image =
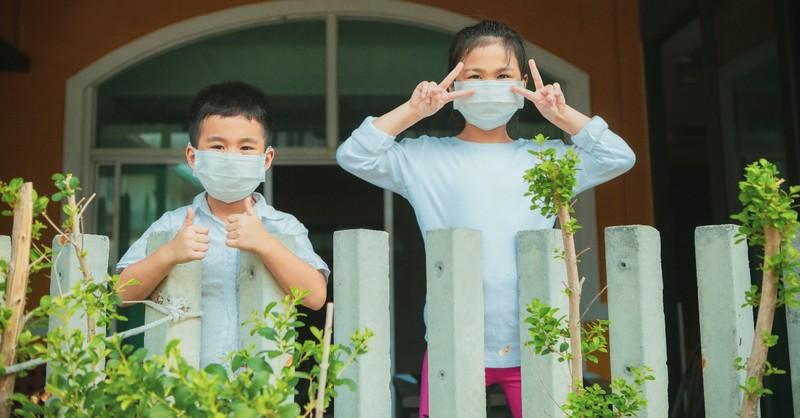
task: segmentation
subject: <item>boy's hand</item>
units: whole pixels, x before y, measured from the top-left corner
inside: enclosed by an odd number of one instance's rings
[[[169,244],[172,257],[176,265],[191,261],[203,259],[209,247],[210,238],[208,228],[203,226],[193,226],[194,212],[192,208],[188,208],[185,221],[173,240]]]
[[[227,235],[226,245],[232,248],[235,248],[253,253],[257,253],[258,248],[263,248],[265,241],[269,239],[269,234],[264,228],[259,217],[256,214],[252,205],[252,197],[245,198],[245,213],[228,216]]]

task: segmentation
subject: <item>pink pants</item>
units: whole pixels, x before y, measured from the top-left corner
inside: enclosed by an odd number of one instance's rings
[[[520,367],[512,368],[485,368],[485,386],[497,384],[503,389],[514,418],[522,418],[521,387],[521,374]],[[421,383],[419,418],[429,418],[429,399],[428,370],[428,353],[426,352],[423,361]]]

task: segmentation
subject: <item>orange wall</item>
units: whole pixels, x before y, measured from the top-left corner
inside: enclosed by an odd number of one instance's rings
[[[65,86],[68,78],[113,50],[157,29],[190,18],[231,7],[256,2],[247,0],[139,0],[135,2],[88,0],[53,1],[31,0],[22,3],[21,18],[20,49],[31,58],[31,70],[26,73],[0,73],[0,181],[20,176],[32,181],[40,192],[52,193],[49,175],[62,170]],[[499,2],[455,0],[416,1],[478,19],[491,19],[503,21],[517,28],[523,37],[586,71],[590,75],[592,111],[606,119],[611,127],[627,140],[637,154],[638,162],[630,173],[598,188],[597,198],[599,225],[653,224],[642,53],[639,33],[638,0],[581,0],[562,2],[542,0]],[[4,217],[0,221],[0,234],[10,234],[10,220]]]

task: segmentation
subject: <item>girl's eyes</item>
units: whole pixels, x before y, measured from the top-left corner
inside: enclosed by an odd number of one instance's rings
[[[224,147],[221,145],[213,145],[209,148],[211,149],[216,150],[224,150]]]
[[[481,80],[482,78],[479,74],[468,75],[467,79],[476,80]],[[496,79],[507,79],[511,78],[511,76],[507,74],[501,74],[497,76]]]

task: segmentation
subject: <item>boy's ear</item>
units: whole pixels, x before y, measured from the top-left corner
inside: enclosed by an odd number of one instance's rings
[[[185,151],[187,162],[191,169],[194,170],[195,156],[195,151],[193,147],[189,144],[186,149]]]
[[[275,152],[273,147],[269,146],[268,145],[266,152],[265,160],[265,164],[264,168],[266,172],[271,166],[271,164],[274,158]]]

